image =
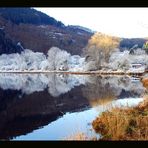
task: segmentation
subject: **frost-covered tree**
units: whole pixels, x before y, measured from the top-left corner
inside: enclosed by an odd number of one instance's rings
[[[100,33],[98,33],[98,32],[94,34],[89,41],[85,51],[86,61],[95,61],[96,68],[99,69],[103,66],[103,63],[107,63],[109,62],[109,58],[111,54],[114,50],[119,44],[119,38],[117,38],[110,36]]]
[[[142,55],[146,53],[145,50],[144,50],[140,48],[139,48],[135,50],[134,53],[136,55]]]
[[[38,52],[34,52],[28,49],[24,50],[21,54],[22,58],[26,63],[27,65],[27,70],[38,70],[40,65],[42,61],[46,60],[46,56],[42,53]]]
[[[110,68],[114,70],[127,70],[131,68],[132,68],[132,64],[134,63],[141,64],[143,68],[144,67],[147,67],[148,65],[148,55],[143,52],[143,50],[139,49],[133,54],[130,54],[130,52],[126,50],[123,52],[114,52],[111,56],[109,62],[109,68]]]
[[[68,53],[67,52],[56,47],[52,47],[48,52],[48,57],[47,57],[42,53],[38,52],[34,52],[28,49],[26,49],[19,54],[17,53],[11,54],[7,54],[9,55],[4,54],[0,56],[0,70],[11,71],[15,70],[13,71],[19,70],[17,71],[22,71],[27,70],[25,71],[36,70],[42,70],[40,71],[49,70],[49,71],[56,70],[68,70],[69,68],[75,70],[80,69],[82,70],[83,68],[82,67],[84,63],[85,58],[83,58],[77,55],[72,56]]]
[[[82,70],[86,71],[90,71],[97,70],[96,68],[96,64],[95,61],[88,61],[90,62],[85,62],[84,69]]]
[[[55,60],[55,64],[56,70],[68,70],[68,60],[70,56],[70,54],[63,50],[61,50],[56,56]]]
[[[131,49],[130,52],[131,55],[141,55],[146,53],[144,49],[140,48],[135,48],[137,49]]]
[[[119,52],[114,52],[111,56],[109,62],[109,68],[113,69],[114,70],[125,70],[129,69],[130,65],[129,51],[120,52],[118,51]]]
[[[49,70],[49,65],[50,65],[47,59],[43,61],[42,61],[39,66],[39,69],[42,70]]]
[[[7,54],[9,55],[4,54],[0,56],[0,69],[3,70],[7,70],[5,71],[12,70],[22,70],[26,68],[27,66],[25,62],[20,55],[21,54],[15,53],[11,54]]]
[[[66,70],[68,69],[68,65],[67,63],[70,56],[70,54],[65,51],[60,49],[56,47],[53,47],[49,49],[48,54],[49,69],[50,70]]]
[[[70,71],[84,71],[85,69],[86,61],[85,63],[85,58],[83,57],[78,56],[80,55],[74,55],[70,56],[70,58],[68,60],[68,67]]]
[[[47,55],[49,56],[47,57],[49,64],[49,70],[55,70],[56,69],[55,64],[55,58],[58,53],[59,51],[60,53],[60,49],[56,47],[53,47],[49,49]]]
[[[12,70],[22,70],[20,71],[27,70],[37,70],[42,69],[43,63],[42,62],[45,61],[46,61],[46,57],[43,53],[35,52],[32,51],[28,49],[25,49],[21,54],[15,53],[6,55],[6,54],[1,55],[0,58],[0,69],[2,70],[6,70],[6,71],[10,70],[14,71]],[[42,65],[40,65],[41,63],[42,63]]]

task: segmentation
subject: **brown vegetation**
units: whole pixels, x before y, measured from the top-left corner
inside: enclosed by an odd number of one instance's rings
[[[144,87],[148,90],[148,78],[143,78],[142,81]]]
[[[89,138],[83,133],[78,133],[74,135],[72,135],[70,136],[65,139],[66,140],[72,141],[72,140],[76,141],[77,140],[82,141],[89,140]]]
[[[110,111],[103,112],[101,116],[95,119],[92,124],[96,132],[101,133],[103,137],[102,138],[101,140],[148,140],[148,100],[146,99],[145,101],[138,106],[133,108],[125,109],[121,109],[117,108],[113,109]]]
[[[97,137],[93,136],[87,136],[87,134],[80,132],[77,133],[70,136],[66,137],[67,138],[63,140],[76,141],[96,141],[97,139]]]
[[[98,32],[94,34],[89,41],[87,46],[84,52],[85,52],[86,60],[89,61],[94,61],[97,69],[100,69],[102,65],[105,61],[107,63],[109,62],[109,58],[111,54],[114,50],[117,46],[118,47],[120,40],[119,38],[106,35],[107,34],[98,33]]]

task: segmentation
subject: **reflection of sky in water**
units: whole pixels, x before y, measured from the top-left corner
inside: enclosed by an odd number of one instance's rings
[[[110,109],[110,107],[117,107],[135,106],[139,104],[139,103],[144,100],[142,98],[138,98],[132,99],[134,98],[131,98],[127,99],[122,99],[110,102],[109,104],[105,105],[100,105],[94,108],[89,109],[81,112],[71,113],[67,113],[62,117],[53,122],[52,122],[46,126],[44,126],[44,127],[34,131],[33,132],[26,135],[16,137],[14,140],[61,140],[66,138],[72,135],[74,135],[81,132],[86,133],[87,133],[88,136],[94,135],[94,134],[93,130],[90,130],[92,121],[97,117],[97,115],[104,111],[108,109]]]

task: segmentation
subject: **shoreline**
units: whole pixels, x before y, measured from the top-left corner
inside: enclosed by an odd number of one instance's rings
[[[85,75],[97,74],[106,75],[134,75],[141,76],[147,73],[148,73],[148,71],[142,72],[129,72],[115,71],[108,71],[110,72],[106,71],[94,71],[80,72],[65,71],[41,71],[35,70],[37,71],[0,71],[0,73],[10,73],[23,74],[30,73],[34,74],[41,73],[48,73],[46,74],[50,73],[54,73],[58,74],[56,73],[70,74]]]
[[[25,70],[23,71],[17,70],[13,70],[15,71],[0,71],[0,73],[74,73],[78,74],[76,73],[81,74],[81,73],[84,74],[82,73],[87,74],[111,74],[109,73],[114,74],[141,74],[148,73],[148,71],[140,72],[130,72],[126,71],[128,72],[118,71],[101,71],[103,70],[97,71],[48,71],[42,70],[44,71],[38,70],[33,70],[29,71]]]

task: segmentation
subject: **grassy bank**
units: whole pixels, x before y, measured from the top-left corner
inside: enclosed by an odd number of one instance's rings
[[[115,108],[109,111],[102,113],[102,115],[95,119],[92,124],[96,132],[102,134],[102,138],[99,140],[148,140],[148,78],[142,79],[143,85],[146,89],[146,93],[144,97],[144,102],[140,103],[137,107],[129,108],[125,109]]]
[[[138,106],[133,108],[123,109],[117,108],[110,110],[112,111],[107,111],[103,113],[97,118],[92,122],[93,127],[97,133],[101,133],[103,137],[102,138],[101,140],[148,140],[148,103],[147,98],[145,101]]]

